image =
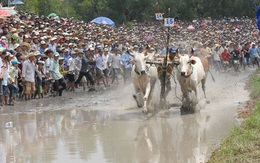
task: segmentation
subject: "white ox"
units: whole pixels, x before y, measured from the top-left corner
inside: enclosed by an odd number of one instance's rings
[[[157,68],[156,67],[152,65],[146,64],[146,60],[148,59],[148,56],[145,56],[144,53],[140,53],[138,54],[129,54],[133,57],[134,63],[134,64],[132,68],[132,79],[135,91],[135,93],[133,96],[137,103],[138,107],[142,108],[143,113],[147,113],[148,111],[148,107],[150,103],[152,96],[155,84],[158,77],[157,70]]]
[[[181,112],[182,111],[187,108],[189,112],[190,111],[194,111],[194,109],[198,102],[198,86],[201,82],[202,84],[202,88],[204,93],[205,99],[206,97],[205,89],[205,85],[207,74],[207,73],[209,69],[208,61],[204,58],[192,56],[186,54],[182,56],[180,54],[179,59],[180,63],[178,66],[178,71],[177,78],[181,87],[181,90],[183,94],[182,103],[183,103]],[[195,95],[195,102],[191,102],[191,100],[189,94],[189,93],[193,91],[194,91]]]

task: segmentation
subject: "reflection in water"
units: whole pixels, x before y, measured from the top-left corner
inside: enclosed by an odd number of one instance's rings
[[[12,162],[16,163],[25,162],[33,163],[72,162],[100,162],[123,163],[158,163],[156,162],[170,163],[174,162],[179,163],[187,163],[204,162],[208,147],[207,129],[207,124],[209,121],[209,116],[197,114],[178,117],[166,117],[168,118],[155,117],[148,120],[134,119],[128,118],[120,119],[118,115],[110,112],[98,111],[89,111],[75,109],[71,110],[47,111],[36,113],[5,115],[0,115],[0,126],[2,126],[0,130],[0,163],[8,163]],[[5,128],[5,123],[11,121],[13,122],[13,128]],[[130,113],[122,116],[123,118]],[[134,112],[130,117],[136,114]]]

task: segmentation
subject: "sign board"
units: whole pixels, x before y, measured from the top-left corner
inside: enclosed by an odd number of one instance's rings
[[[164,18],[164,26],[169,27],[173,27],[174,25],[174,18]]]
[[[163,13],[155,13],[156,20],[163,20]]]

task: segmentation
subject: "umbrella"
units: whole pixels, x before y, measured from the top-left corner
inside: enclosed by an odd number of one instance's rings
[[[51,17],[56,17],[58,15],[56,13],[52,13],[48,15],[49,19]]]
[[[0,16],[7,17],[11,16],[12,15],[8,12],[4,10],[0,10]]]
[[[115,23],[110,19],[106,17],[98,17],[94,19],[91,21],[91,23],[102,24],[113,26],[115,26]]]
[[[190,25],[186,28],[190,30],[196,29],[191,25]]]
[[[147,36],[143,38],[145,39],[143,40],[148,41],[153,41],[155,39],[151,36]]]
[[[19,0],[14,0],[9,4],[12,5],[24,5],[24,2],[23,2]]]
[[[209,26],[205,23],[202,23],[201,25],[202,27],[206,27]]]

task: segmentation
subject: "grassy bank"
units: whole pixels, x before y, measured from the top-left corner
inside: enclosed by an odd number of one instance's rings
[[[249,107],[245,110],[243,115],[248,115],[245,121],[239,126],[234,127],[228,137],[222,141],[221,145],[218,149],[214,151],[208,163],[255,163],[260,162],[260,70],[258,70],[252,77],[250,84],[251,96],[255,103],[255,105],[248,105]],[[250,107],[255,107],[251,109]]]

